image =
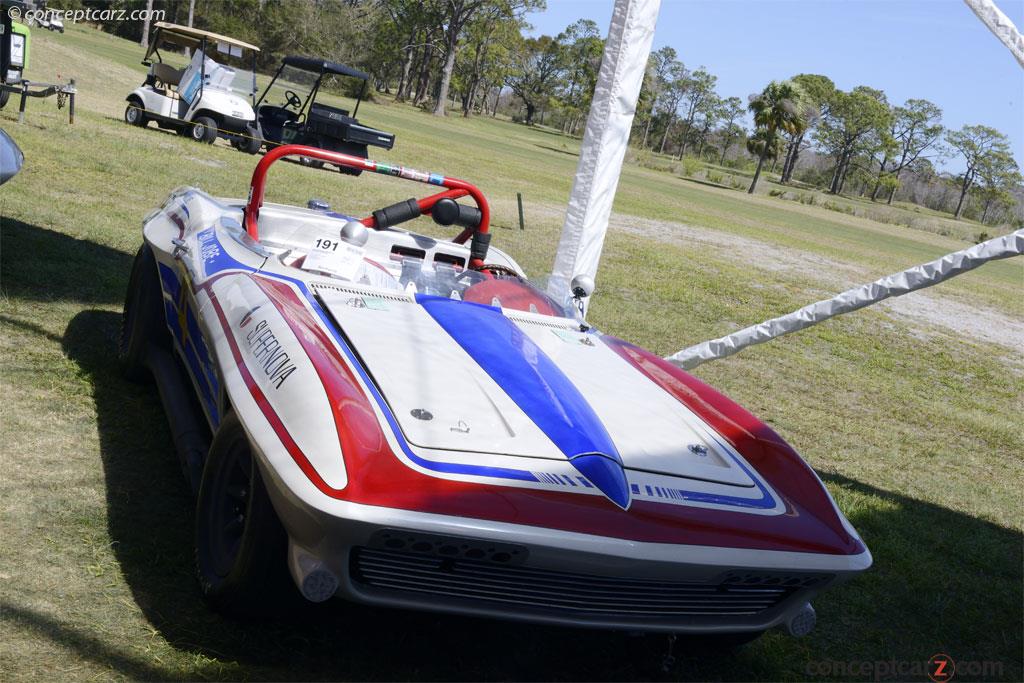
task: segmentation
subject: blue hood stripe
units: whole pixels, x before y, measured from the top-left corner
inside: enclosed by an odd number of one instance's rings
[[[548,436],[571,463],[612,501],[624,508],[628,506],[630,496],[621,458],[601,421],[579,391],[546,354],[496,307],[426,295],[417,295],[416,300],[431,316],[480,366],[509,396],[526,415]],[[599,463],[588,456],[598,457],[603,462]]]

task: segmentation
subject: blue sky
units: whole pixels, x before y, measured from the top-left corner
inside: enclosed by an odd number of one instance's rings
[[[1009,52],[960,0],[864,1],[760,0],[663,0],[653,47],[673,46],[688,69],[703,65],[718,77],[718,94],[745,98],[771,81],[804,72],[826,74],[844,91],[861,84],[883,89],[892,103],[901,103],[909,98],[927,98],[944,109],[943,124],[954,129],[966,124],[986,124],[1009,135],[1017,162],[1024,168],[1024,72]],[[606,33],[614,0],[548,0],[548,10],[528,16],[536,34],[555,34],[580,17],[594,19]],[[1024,29],[1024,0],[996,0],[1000,8],[1020,29]],[[962,170],[962,163],[955,159],[945,162],[950,171]]]

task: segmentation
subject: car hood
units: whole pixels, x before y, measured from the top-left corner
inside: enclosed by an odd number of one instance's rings
[[[590,479],[614,476],[612,463],[624,469],[690,479],[732,489],[751,489],[756,486],[750,471],[713,430],[676,399],[629,364],[596,334],[581,331],[574,321],[429,296],[372,295],[334,287],[317,291],[389,406],[407,442],[442,459],[449,452],[570,461]]]

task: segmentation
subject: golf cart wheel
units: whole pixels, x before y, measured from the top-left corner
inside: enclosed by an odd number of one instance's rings
[[[189,129],[189,135],[194,141],[210,144],[214,142],[217,136],[217,124],[211,117],[200,116],[195,119]]]
[[[324,162],[321,160],[308,157],[304,156],[299,156],[299,162],[301,165],[316,169],[322,169],[324,166]]]
[[[3,109],[6,105],[9,99],[10,93],[6,90],[0,90],[0,109]]]
[[[265,488],[247,436],[233,410],[226,415],[218,428],[205,463],[197,504],[195,550],[196,572],[204,598],[217,610],[234,617],[261,618],[275,616],[298,603],[298,593],[287,572],[287,535],[277,517]]]
[[[145,127],[147,124],[145,113],[140,102],[136,100],[131,100],[126,107],[124,115],[125,122],[134,126]]]
[[[363,145],[351,143],[346,143],[336,150],[354,156],[360,157],[364,159],[368,157],[368,149],[367,145]],[[348,175],[359,176],[362,172],[362,168],[353,168],[345,166],[339,166],[338,169],[341,174]]]
[[[129,280],[123,312],[117,353],[123,374],[133,381],[146,381],[151,375],[145,361],[151,345],[166,346],[168,334],[164,321],[163,301],[155,259],[148,244],[143,243],[134,260]]]
[[[258,130],[251,128],[247,128],[245,132],[245,137],[241,139],[237,147],[239,150],[249,154],[256,154],[262,149],[263,141]]]

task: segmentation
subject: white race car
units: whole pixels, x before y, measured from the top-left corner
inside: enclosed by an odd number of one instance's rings
[[[304,146],[281,146],[267,153],[255,170],[248,201],[217,200],[194,188],[179,189],[147,217],[126,300],[120,355],[130,377],[155,375],[187,476],[197,494],[196,568],[205,594],[215,606],[237,614],[256,614],[277,608],[290,592],[318,602],[335,596],[363,603],[568,625],[752,637],[778,624],[799,635],[814,627],[813,595],[869,567],[872,556],[809,466],[770,428],[724,396],[648,351],[600,332],[581,319],[571,299],[591,293],[582,280],[559,302],[530,285],[513,259],[489,245],[489,204],[477,188],[461,180]],[[278,158],[295,155],[438,186],[437,194],[394,204],[359,220],[312,201],[309,209],[263,204],[265,172]],[[441,241],[396,228],[423,215],[463,230],[453,241]]]

